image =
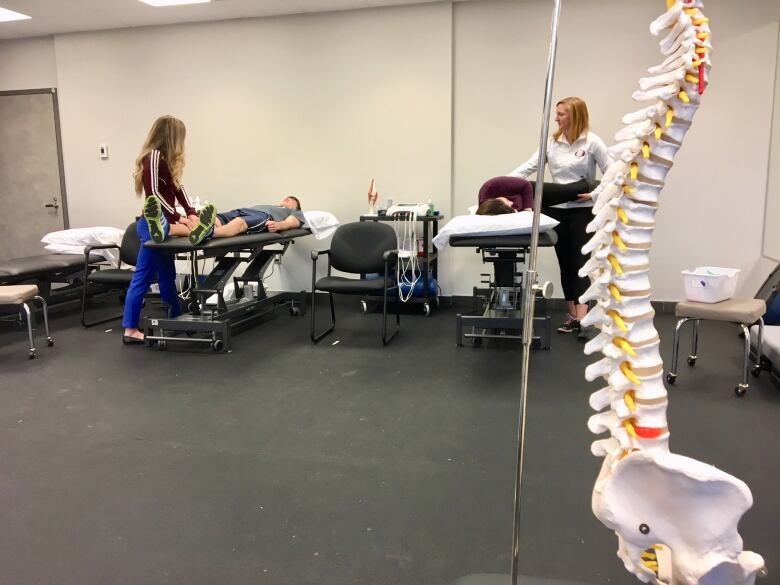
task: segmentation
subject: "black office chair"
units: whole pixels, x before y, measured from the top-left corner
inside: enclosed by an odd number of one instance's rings
[[[89,327],[117,319],[122,317],[123,313],[91,322],[86,321],[87,292],[90,285],[96,285],[107,290],[122,290],[124,294],[129,287],[133,276],[133,271],[130,267],[135,266],[141,243],[136,231],[136,222],[132,222],[126,229],[120,245],[113,244],[86,246],[85,251],[85,260],[81,312],[81,322],[83,326]],[[119,260],[116,268],[99,268],[89,264],[88,260],[93,250],[108,249],[113,249],[119,250]],[[128,268],[121,268],[124,263]]]
[[[330,250],[312,252],[313,267],[312,280],[311,338],[315,344],[335,329],[335,314],[333,293],[356,295],[383,295],[382,323],[382,342],[386,346],[400,329],[399,304],[397,290],[394,296],[396,327],[389,338],[387,334],[387,311],[388,293],[397,289],[393,277],[398,254],[396,233],[388,224],[368,221],[345,224],[340,226],[333,235]],[[328,292],[331,315],[331,325],[322,333],[315,333],[316,295],[317,290]],[[317,280],[317,260],[320,255],[328,255],[327,276]],[[359,279],[331,276],[332,267],[343,272],[362,275]],[[382,274],[380,278],[366,279],[366,274]]]

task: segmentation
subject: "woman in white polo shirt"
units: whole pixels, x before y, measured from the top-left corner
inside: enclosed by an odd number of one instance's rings
[[[559,128],[548,140],[547,163],[553,182],[561,184],[572,183],[582,180],[595,185],[596,167],[603,173],[611,162],[605,143],[595,134],[589,131],[589,117],[586,103],[578,96],[561,99],[556,105],[556,122]],[[585,229],[591,219],[593,202],[589,193],[582,193],[574,200],[545,208],[545,213],[561,222],[556,228],[558,239],[555,249],[560,269],[561,281],[569,315],[558,330],[563,333],[580,332],[580,320],[587,314],[587,305],[579,303],[578,298],[588,289],[588,279],[579,277],[577,273],[586,260],[580,250],[589,239]],[[538,170],[538,149],[526,162],[508,175],[514,177],[527,178]]]

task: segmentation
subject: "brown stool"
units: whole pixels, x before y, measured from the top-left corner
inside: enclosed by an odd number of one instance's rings
[[[735,387],[735,393],[739,396],[743,396],[749,387],[748,380],[748,372],[757,377],[762,370],[761,361],[764,325],[762,316],[766,313],[766,306],[764,301],[760,299],[729,299],[716,303],[705,303],[689,301],[680,302],[676,305],[675,314],[679,319],[675,329],[672,366],[665,379],[673,385],[677,377],[677,370],[679,339],[679,335],[682,325],[689,321],[693,321],[694,325],[691,354],[687,358],[688,366],[694,366],[697,360],[698,328],[699,320],[710,320],[736,323],[741,327],[744,337],[744,354],[743,377],[742,382]],[[750,339],[749,328],[755,324],[759,324],[756,364],[750,367]]]
[[[0,309],[11,309],[22,317],[22,311],[26,314],[27,326],[30,346],[29,353],[29,358],[33,360],[36,356],[36,348],[34,347],[32,321],[32,313],[28,301],[34,299],[40,301],[43,311],[46,337],[48,346],[53,346],[53,340],[49,334],[48,321],[48,309],[47,304],[44,298],[38,295],[38,287],[35,285],[23,285],[16,285],[0,286]]]

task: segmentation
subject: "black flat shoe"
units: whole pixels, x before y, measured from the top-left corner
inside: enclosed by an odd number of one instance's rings
[[[145,340],[130,336],[123,335],[122,342],[125,345],[136,345],[145,344]]]

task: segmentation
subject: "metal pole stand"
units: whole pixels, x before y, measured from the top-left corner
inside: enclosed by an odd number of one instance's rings
[[[512,576],[507,574],[475,574],[456,580],[452,585],[508,585],[512,584]],[[583,585],[585,584],[567,581],[519,575],[515,585]]]
[[[533,319],[524,319],[523,330],[522,383],[518,426],[518,454],[516,472],[511,574],[474,574],[459,579],[452,585],[584,585],[560,580],[518,575],[522,475],[523,471],[525,426],[527,413],[527,401],[528,379],[531,343],[533,331]],[[535,290],[541,289],[536,270],[539,236],[539,229],[542,204],[544,175],[549,128],[558,34],[561,0],[554,0],[554,6],[551,30],[551,42],[549,51],[537,174],[534,202],[534,212],[529,264],[524,277],[523,315],[534,315]]]

